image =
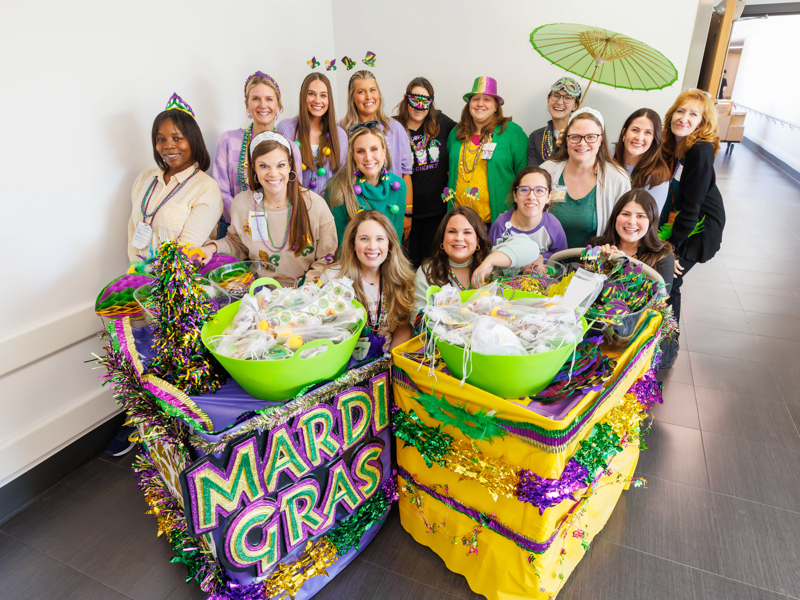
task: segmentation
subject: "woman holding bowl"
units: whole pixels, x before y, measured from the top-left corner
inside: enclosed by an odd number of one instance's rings
[[[316,281],[326,267],[334,262],[337,248],[336,232],[332,216],[324,200],[317,194],[299,185],[297,175],[298,170],[292,154],[292,144],[281,135],[271,131],[265,131],[254,137],[250,145],[249,189],[237,195],[232,205],[230,227],[225,237],[211,242],[203,248],[205,265],[217,251],[233,254],[240,258],[260,261],[265,265],[259,275],[292,282]]]

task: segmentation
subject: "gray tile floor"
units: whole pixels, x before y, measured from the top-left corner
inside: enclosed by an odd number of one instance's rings
[[[731,157],[720,156],[717,161],[718,183],[725,199],[728,220],[721,253],[708,263],[694,268],[685,284],[681,352],[673,368],[663,373],[665,404],[655,409],[656,420],[638,466],[638,474],[648,477],[648,487],[625,492],[610,520],[559,595],[559,600],[774,600],[800,597],[800,270],[791,258],[800,255],[800,186],[744,146],[738,146]],[[180,600],[206,597],[195,583],[185,584],[185,567],[168,562],[172,555],[165,540],[156,538],[156,527],[129,468],[130,457],[112,461],[100,456],[0,527],[0,599]],[[399,599],[477,598],[462,576],[449,572],[441,560],[402,531],[396,511],[363,554],[316,597],[324,599]]]

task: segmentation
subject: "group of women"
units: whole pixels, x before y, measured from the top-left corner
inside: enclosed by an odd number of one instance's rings
[[[465,104],[457,123],[435,107],[433,85],[423,76],[412,80],[391,119],[375,75],[363,69],[349,78],[346,114],[337,122],[330,82],[323,73],[310,73],[301,85],[298,116],[277,122],[283,106],[278,82],[260,70],[245,80],[244,102],[250,126],[224,133],[217,144],[211,177],[204,172],[212,165],[192,109],[176,94],[153,124],[152,143],[157,167],[141,174],[134,184],[129,232],[129,259],[151,255],[162,242],[175,239],[203,249],[206,262],[218,251],[261,262],[271,276],[298,282],[348,276],[369,314],[368,334],[384,352],[410,337],[428,286],[451,284],[465,290],[481,285],[495,267],[538,269],[551,254],[567,248],[600,245],[606,253],[620,252],[652,265],[665,279],[677,319],[680,312],[680,287],[688,269],[711,258],[719,248],[725,220],[722,198],[715,184],[713,161],[719,148],[714,100],[700,89],[682,92],[662,120],[647,107],[636,111],[625,121],[612,156],[601,113],[581,105],[581,85],[565,76],[552,85],[546,101],[552,120],[529,136],[503,112],[504,101],[493,78],[480,76],[463,97]]]

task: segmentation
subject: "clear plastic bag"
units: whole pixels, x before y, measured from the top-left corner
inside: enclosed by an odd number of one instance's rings
[[[321,288],[315,284],[307,284],[298,289],[282,288],[273,289],[263,288],[255,295],[247,294],[242,298],[239,308],[232,322],[221,335],[209,340],[212,349],[222,355],[245,360],[278,360],[292,356],[298,348],[309,342],[326,338],[335,344],[342,343],[355,333],[360,323],[366,320],[366,312],[354,304],[355,295],[350,278],[341,278],[330,282]],[[302,356],[307,359],[327,351],[327,344],[300,351]]]

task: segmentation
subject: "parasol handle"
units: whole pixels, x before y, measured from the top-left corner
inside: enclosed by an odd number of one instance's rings
[[[607,61],[601,58],[597,58],[595,63],[595,67],[592,75],[589,82],[582,96],[581,101],[576,110],[580,108],[585,102],[588,92],[600,66]]]

